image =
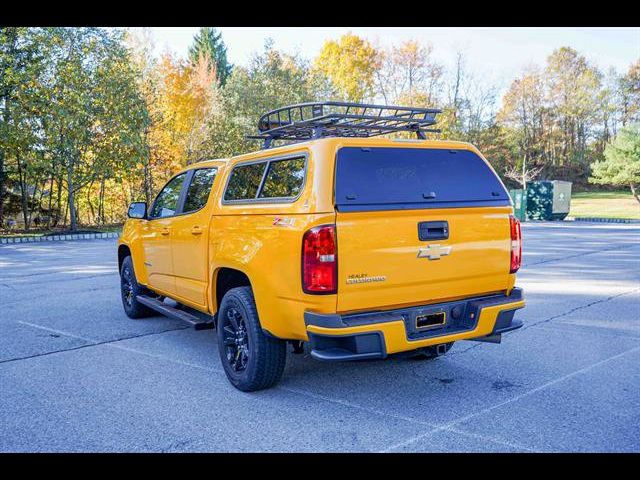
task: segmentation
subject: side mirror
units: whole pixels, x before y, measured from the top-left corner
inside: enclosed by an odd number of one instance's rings
[[[147,207],[146,202],[134,202],[130,204],[128,211],[128,217],[136,219],[146,219]]]

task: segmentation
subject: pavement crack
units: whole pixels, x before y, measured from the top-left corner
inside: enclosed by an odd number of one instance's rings
[[[22,357],[17,357],[9,359],[0,360],[0,365],[3,364],[15,362],[67,352],[98,346],[113,344],[121,341],[157,335],[169,332],[183,330],[190,328],[189,326],[185,326],[177,328],[165,329],[160,331],[122,337],[120,338],[102,341],[96,341],[75,335],[48,328],[26,322],[17,322],[19,323],[46,330],[72,338],[79,339],[90,343],[73,347],[35,354]]]
[[[65,278],[64,282],[83,281],[90,279],[118,275],[118,272],[110,272],[108,273],[103,273],[92,275],[78,276],[71,278]],[[31,286],[35,285],[60,284],[60,278],[55,278],[57,279],[42,281],[30,282],[12,282],[17,285],[23,284]],[[24,278],[28,278],[29,274],[24,276],[20,276],[8,277],[11,278],[17,279]],[[49,275],[61,274],[61,272],[50,272]],[[73,274],[73,272],[65,272],[68,273]]]
[[[92,292],[99,291],[103,292],[109,289],[120,290],[120,285],[114,285],[112,286],[103,286],[92,288],[83,288],[76,290],[70,290],[62,292],[57,292],[57,297],[68,295],[74,295],[80,293],[86,294]],[[18,304],[24,304],[26,299],[22,298],[17,300],[7,302],[3,302],[3,306],[12,306]],[[28,301],[32,301],[36,299],[46,298],[50,298],[51,294],[44,294],[42,295],[31,295],[28,297]],[[17,290],[14,287],[13,290]]]
[[[605,252],[619,250],[623,250],[638,246],[638,244],[630,244],[628,245],[618,246],[585,252],[569,255],[563,256],[559,258],[548,259],[530,263],[523,263],[523,268],[535,265],[543,264],[547,263],[558,262],[566,260],[585,256]]]
[[[552,316],[534,323],[525,324],[519,329],[509,332],[504,333],[503,335],[507,335],[516,334],[525,330],[552,322],[552,321],[590,307],[599,304],[608,302],[622,296],[634,293],[635,292],[640,292],[640,287],[611,296],[604,299],[600,299],[574,308],[560,314]],[[469,351],[487,345],[482,342],[478,342],[474,345],[460,350],[447,353],[446,357],[450,357],[463,354],[469,352]]]
[[[529,396],[547,388],[586,372],[617,359],[630,353],[634,353],[640,350],[640,345],[617,354],[577,370],[565,375],[561,376],[520,394],[498,403],[492,405],[486,408],[458,418],[424,433],[405,440],[394,445],[388,447],[379,453],[386,453],[407,446],[440,431],[453,429],[458,425],[469,421],[474,418],[485,415],[489,412]]]
[[[584,309],[588,308],[595,305],[605,303],[615,299],[622,296],[631,294],[635,292],[640,292],[640,287],[620,293],[582,305],[573,308],[567,311],[560,314],[555,315],[543,320],[533,323],[525,325],[521,328],[512,332],[506,332],[509,333],[514,333],[518,331],[523,331],[530,328],[548,323],[556,319],[570,315],[575,312]]]

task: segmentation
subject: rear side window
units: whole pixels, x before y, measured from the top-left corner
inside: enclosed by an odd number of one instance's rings
[[[303,185],[305,169],[305,160],[302,156],[301,158],[289,159],[270,162],[268,170],[263,187],[260,193],[260,198],[277,198],[296,197],[300,192]]]
[[[191,182],[188,187],[183,210],[183,213],[194,212],[192,211],[200,210],[207,202],[211,188],[218,169],[212,168],[207,169],[199,169],[194,172]]]
[[[237,166],[232,170],[224,196],[224,201],[252,200],[293,199],[299,195],[304,183],[306,168],[305,156],[291,158],[267,160],[262,162]]]
[[[335,188],[335,202],[339,211],[354,211],[491,206],[511,205],[508,194],[499,179],[480,157],[471,151],[463,150],[381,147],[376,148],[344,147],[337,152]]]
[[[265,162],[237,166],[233,169],[224,196],[224,200],[237,200],[254,199],[257,195],[267,163]]]

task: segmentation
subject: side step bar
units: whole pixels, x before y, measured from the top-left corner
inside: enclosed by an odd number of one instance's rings
[[[213,319],[205,320],[189,313],[166,304],[155,298],[143,295],[139,295],[135,298],[142,304],[170,318],[183,321],[189,323],[197,330],[212,329],[216,327]]]

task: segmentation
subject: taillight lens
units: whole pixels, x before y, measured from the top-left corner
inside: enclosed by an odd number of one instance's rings
[[[522,241],[520,221],[511,215],[510,218],[511,253],[510,269],[510,273],[515,273],[521,267],[522,253]]]
[[[335,237],[335,225],[325,225],[312,228],[306,232],[303,237],[302,248],[302,285],[304,293],[317,294],[332,294],[337,292],[337,253]]]

